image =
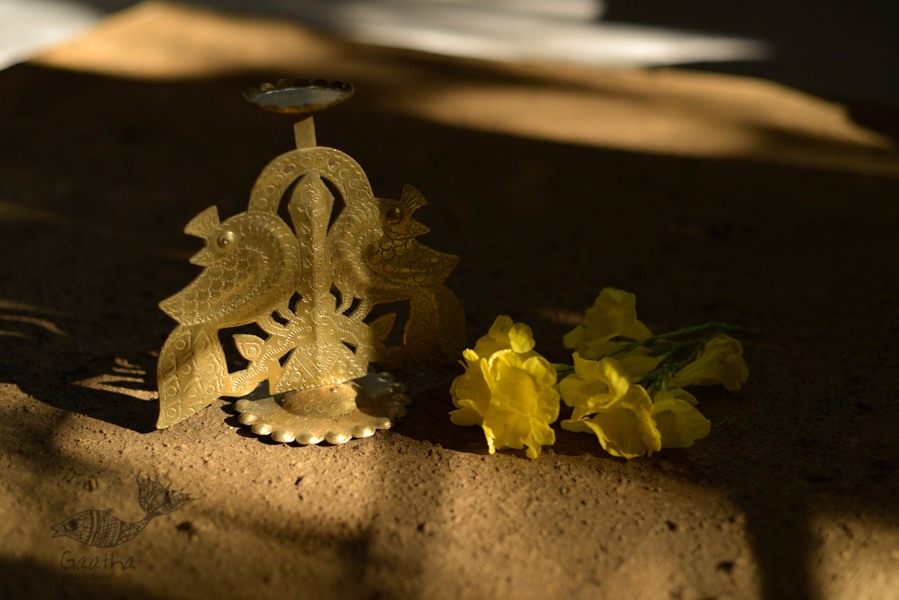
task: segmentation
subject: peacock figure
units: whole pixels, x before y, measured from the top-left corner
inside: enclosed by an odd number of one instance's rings
[[[159,429],[176,424],[223,396],[242,397],[266,386],[270,396],[260,400],[241,399],[235,404],[241,423],[280,442],[339,443],[391,426],[391,419],[402,415],[410,399],[389,373],[371,373],[371,363],[393,369],[409,361],[448,362],[464,345],[464,315],[457,298],[443,283],[458,263],[458,258],[424,246],[416,238],[429,230],[411,216],[426,203],[422,193],[408,185],[397,200],[376,198],[361,165],[341,151],[316,145],[311,113],[350,98],[353,87],[340,82],[299,80],[249,90],[246,98],[259,108],[293,116],[297,148],[275,158],[264,168],[252,188],[247,210],[220,223],[216,207],[201,212],[184,230],[205,240],[205,247],[191,261],[205,268],[183,291],[161,302],[161,308],[179,323],[160,352],[158,371],[160,402]],[[245,368],[229,371],[224,344],[230,344],[245,361]],[[406,305],[402,318],[398,310],[374,313],[376,305]],[[222,330],[242,328],[227,340]]]

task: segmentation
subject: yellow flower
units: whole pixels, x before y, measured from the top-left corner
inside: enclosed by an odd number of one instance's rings
[[[586,311],[584,325],[576,327],[563,337],[563,343],[566,348],[573,349],[583,357],[589,359],[598,359],[604,356],[613,355],[632,379],[637,379],[656,368],[661,361],[662,357],[653,356],[651,351],[640,346],[626,353],[618,353],[629,342],[612,339],[620,337],[635,341],[643,340],[651,336],[650,330],[641,322],[637,320],[635,306],[636,300],[634,295],[614,288],[603,288],[592,307]]]
[[[681,388],[693,385],[712,385],[720,383],[729,391],[738,391],[748,378],[748,367],[742,356],[742,347],[739,341],[724,334],[720,334],[711,339],[704,345],[696,359],[679,370],[666,384],[669,389]]]
[[[476,342],[474,349],[467,349],[463,351],[465,374],[455,379],[450,390],[456,406],[460,409],[451,413],[453,422],[462,425],[480,425],[489,405],[490,393],[487,381],[489,374],[489,359],[502,351],[513,351],[524,357],[539,356],[533,349],[535,344],[530,327],[523,323],[514,323],[510,317],[501,314],[495,320],[488,333]]]
[[[532,350],[534,344],[530,329],[525,325],[512,323],[511,319],[500,316],[488,334],[479,340],[474,350],[465,350],[466,372],[455,379],[451,387],[453,402],[458,409],[450,413],[452,422],[459,425],[479,425],[483,428],[490,454],[501,448],[520,449],[527,445],[526,455],[530,458],[538,457],[543,445],[552,445],[556,435],[549,425],[559,417],[559,395],[555,388],[557,376],[555,368],[544,358]]]
[[[587,358],[597,358],[602,355],[610,353],[607,343],[614,338],[622,337],[637,341],[651,336],[650,330],[636,318],[636,295],[613,288],[604,288],[596,299],[592,307],[586,310],[583,326],[578,326],[564,336],[563,341],[566,348],[574,349]]]
[[[652,411],[652,416],[661,435],[661,447],[666,448],[678,447],[683,448],[692,446],[695,441],[704,438],[710,433],[711,422],[695,408],[697,401],[691,394],[682,389],[661,389],[653,396]]]
[[[491,454],[498,448],[512,448],[519,449],[526,444],[528,457],[537,458],[543,445],[552,445],[555,441],[555,433],[550,426],[559,416],[559,393],[553,388],[556,381],[556,370],[544,359],[536,355],[526,359],[512,353],[501,353],[493,362],[491,372],[496,375],[488,380],[491,394],[491,401],[483,419],[483,427]]]
[[[563,400],[574,408],[572,419],[562,421],[562,428],[570,431],[594,433],[604,449],[613,455],[630,459],[661,450],[661,435],[652,417],[652,402],[646,390],[641,385],[633,384],[621,365],[614,358],[604,358],[599,361],[585,360],[574,354],[575,372],[560,383],[560,390]]]
[[[639,385],[631,385],[625,394],[614,399],[604,406],[597,408],[594,415],[577,420],[564,420],[561,425],[563,429],[578,432],[591,432],[595,434],[603,448],[612,455],[629,459],[651,454],[661,449],[661,435],[651,415],[651,401],[645,389]]]
[[[480,338],[476,343],[473,352],[479,357],[486,358],[501,350],[510,349],[518,353],[524,354],[532,351],[535,345],[532,332],[529,326],[523,323],[514,323],[510,317],[501,315],[496,318],[487,335]]]
[[[575,372],[562,380],[559,385],[560,394],[566,404],[574,408],[572,419],[577,420],[596,411],[600,407],[605,405],[625,393],[630,385],[630,379],[617,360],[611,358],[607,358],[597,361],[583,359],[577,352],[573,356]]]

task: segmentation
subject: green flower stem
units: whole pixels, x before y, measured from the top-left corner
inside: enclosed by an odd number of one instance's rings
[[[560,381],[565,378],[573,374],[574,374],[574,367],[569,365],[553,364],[556,369],[557,373],[557,381]]]
[[[663,384],[679,370],[679,366],[669,363],[663,363],[653,371],[640,378],[638,383],[644,387],[650,396],[661,388]]]
[[[706,341],[712,336],[706,336],[678,341],[671,341],[676,338],[711,330],[715,333],[725,333],[748,332],[746,328],[726,323],[714,322],[707,322],[702,324],[686,327],[670,332],[653,336],[626,344],[614,352],[599,358],[610,357],[629,352],[639,347],[652,347],[657,345],[666,346],[682,346],[694,343],[699,339]]]
[[[569,375],[574,373],[574,366],[562,363],[551,363],[551,366],[556,370],[557,374],[557,380],[560,381]]]
[[[656,356],[663,356],[662,362],[652,371],[644,375],[638,382],[645,387],[650,395],[659,389],[679,370],[694,360],[704,345],[718,333],[756,333],[756,330],[720,322],[707,322],[702,324],[686,327],[663,334],[651,336],[644,339],[627,343],[612,353],[601,356],[594,360],[625,354],[641,347],[650,348]],[[556,369],[559,381],[574,373],[574,366],[555,362],[552,366]],[[681,349],[689,346],[693,348],[685,359],[674,361],[673,356]],[[686,339],[678,339],[686,336],[692,336]]]

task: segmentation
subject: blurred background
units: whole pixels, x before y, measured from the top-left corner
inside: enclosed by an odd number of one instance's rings
[[[825,0],[783,2],[775,0],[683,0],[676,2],[641,0],[187,0],[188,4],[296,20],[354,41],[446,55],[495,60],[562,62],[611,68],[679,65],[694,69],[759,77],[840,101],[893,105],[899,101],[899,78],[894,63],[899,45],[894,25],[899,21],[899,3],[888,0],[860,0],[851,3]],[[138,3],[133,0],[0,0],[0,67],[4,68],[76,36],[106,15]]]

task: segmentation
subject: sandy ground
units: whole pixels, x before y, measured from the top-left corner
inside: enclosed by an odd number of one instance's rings
[[[458,61],[342,43],[291,25],[151,2],[109,20],[85,38],[0,74],[0,252],[0,328],[4,359],[0,374],[0,595],[4,598],[672,598],[899,598],[899,423],[895,403],[899,382],[897,286],[899,211],[899,155],[887,135],[861,127],[843,106],[761,81],[670,70],[622,72]],[[425,191],[430,205],[417,216],[433,229],[426,242],[464,259],[450,281],[467,309],[470,344],[503,312],[531,324],[545,356],[566,361],[560,339],[604,285],[636,292],[641,318],[657,331],[712,319],[740,323],[761,331],[743,340],[752,378],[740,393],[700,389],[700,405],[713,424],[712,434],[694,447],[627,462],[607,456],[587,435],[559,431],[557,444],[534,462],[513,451],[488,456],[481,431],[450,424],[448,385],[457,372],[409,368],[400,374],[415,396],[408,415],[391,430],[339,446],[281,445],[257,439],[240,426],[226,400],[169,430],[155,431],[155,356],[174,324],[156,306],[193,278],[196,241],[181,232],[186,221],[212,203],[226,216],[243,210],[258,170],[293,143],[288,122],[250,109],[240,96],[244,87],[286,75],[342,78],[356,83],[357,97],[317,118],[318,142],[345,150],[364,166],[378,195],[395,197],[406,181]],[[55,536],[51,527],[84,510],[98,509],[130,522],[142,519],[135,479],[139,472],[158,475],[196,500],[151,522],[133,540],[105,550]]]

